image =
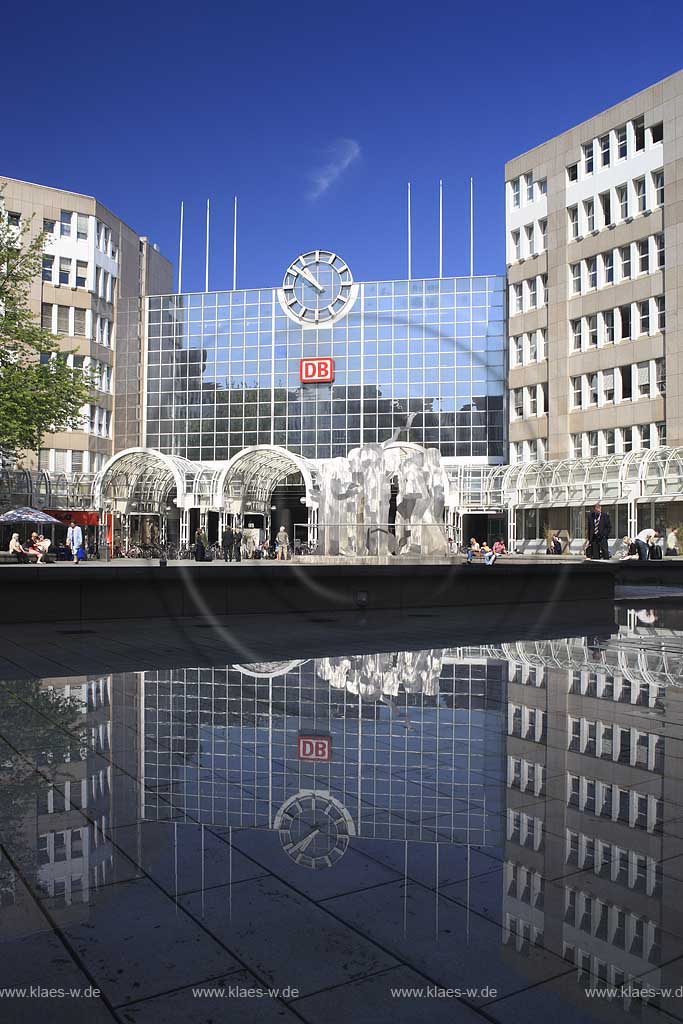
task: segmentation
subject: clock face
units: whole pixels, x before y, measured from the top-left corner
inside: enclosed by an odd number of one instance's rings
[[[287,855],[298,865],[314,870],[332,867],[346,852],[350,835],[355,835],[355,826],[349,813],[343,805],[328,793],[304,791],[289,799],[279,810],[275,819],[275,827],[279,832],[280,841]]]
[[[316,250],[299,256],[290,266],[285,274],[282,291],[283,295],[282,301],[288,314],[303,324],[322,325],[335,319],[344,312],[354,295],[353,279],[349,268],[339,256],[331,252]]]

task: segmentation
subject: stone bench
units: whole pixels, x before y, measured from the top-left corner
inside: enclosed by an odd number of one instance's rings
[[[16,555],[7,551],[0,551],[0,566],[5,565],[27,564],[29,563],[18,563]],[[54,553],[48,553],[45,557],[43,561],[47,563],[55,563],[56,559]],[[36,555],[31,553],[27,553],[30,564],[37,564],[38,559]]]

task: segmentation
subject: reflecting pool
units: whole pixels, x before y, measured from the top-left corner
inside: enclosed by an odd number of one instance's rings
[[[40,1020],[47,1010],[72,1021],[418,1021],[525,1021],[541,1014],[563,1020],[676,1020],[683,1011],[683,609],[620,608],[613,635],[315,657],[285,661],[0,682],[0,988],[7,1020]]]

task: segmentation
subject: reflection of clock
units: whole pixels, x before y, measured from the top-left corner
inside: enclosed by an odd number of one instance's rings
[[[332,866],[338,862],[347,850],[350,836],[355,835],[355,825],[347,809],[328,792],[303,790],[285,802],[275,816],[274,828],[279,831],[280,841],[286,853],[295,863],[313,870]]]
[[[327,251],[315,250],[299,256],[286,271],[279,299],[288,315],[302,324],[321,325],[332,322],[345,311],[357,293],[350,270],[343,260],[335,254]]]

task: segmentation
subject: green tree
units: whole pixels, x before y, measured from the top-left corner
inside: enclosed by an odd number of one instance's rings
[[[86,371],[66,365],[65,350],[60,348],[58,337],[40,327],[29,307],[30,286],[41,274],[45,233],[30,238],[30,223],[19,229],[11,225],[2,209],[2,187],[0,187],[0,456],[12,456],[23,450],[37,451],[45,434],[80,426],[82,419],[80,410],[89,400],[93,380]],[[48,354],[52,358],[40,360],[41,354]]]

